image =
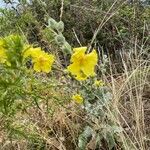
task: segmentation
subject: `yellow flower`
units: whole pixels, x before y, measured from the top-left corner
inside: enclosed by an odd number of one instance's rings
[[[4,42],[3,39],[0,39],[0,47],[3,47],[4,46]]]
[[[106,84],[101,80],[95,80],[94,85],[97,86],[104,86]]]
[[[72,96],[72,99],[79,104],[82,104],[83,103],[83,99],[82,96],[78,95],[80,94],[76,94]]]
[[[40,53],[44,53],[43,52],[40,47],[34,48],[27,45],[26,45],[24,49],[26,50],[24,52],[23,55],[24,58],[30,57],[34,58],[39,56]]]
[[[40,71],[48,73],[51,71],[51,67],[54,61],[54,56],[50,54],[48,54],[44,52],[40,52],[38,53],[39,55],[34,58],[33,57],[33,62],[34,66],[33,64],[33,69],[38,72],[42,72]]]
[[[74,53],[71,58],[71,63],[73,64],[70,64],[67,68],[68,71],[71,72],[72,76],[73,74],[77,80],[83,80],[87,79],[87,77],[93,76],[95,75],[95,71],[94,70],[98,60],[98,56],[97,55],[96,50],[94,50],[90,53],[89,54],[85,54],[87,47],[80,47],[78,48],[74,48]]]
[[[4,47],[3,48],[4,43],[2,39],[0,39],[0,63],[5,63],[7,59],[7,57]]]
[[[6,54],[6,51],[4,47],[4,43],[2,39],[0,39],[0,63],[4,64],[5,63],[9,66],[11,66],[10,62],[7,60],[8,58]]]
[[[33,65],[33,69],[38,72],[42,72],[40,71],[48,73],[51,71],[51,67],[54,61],[54,56],[50,54],[45,53],[47,52],[42,51],[40,47],[36,48],[31,47],[27,46],[29,47],[25,46],[27,47],[24,52],[23,55],[24,58],[31,57],[32,59]]]
[[[6,53],[4,49],[0,47],[0,63],[5,63],[7,61],[7,57]]]

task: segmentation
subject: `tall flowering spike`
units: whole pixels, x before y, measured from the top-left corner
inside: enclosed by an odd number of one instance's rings
[[[74,49],[74,53],[71,58],[71,63],[67,68],[68,71],[73,75],[74,75],[77,80],[86,80],[87,78],[88,77],[93,76],[95,75],[95,71],[94,70],[98,60],[98,56],[97,55],[96,50],[94,50],[90,53],[89,54],[85,54],[87,47],[79,47]]]

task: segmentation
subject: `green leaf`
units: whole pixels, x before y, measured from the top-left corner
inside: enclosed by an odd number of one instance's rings
[[[123,128],[115,125],[114,125],[112,126],[111,126],[113,134],[114,133],[119,133],[123,132]]]
[[[57,35],[56,34],[55,39],[56,43],[61,46],[61,45],[65,44],[65,37],[61,34]]]
[[[109,150],[112,150],[113,146],[114,148],[116,144],[115,141],[114,136],[110,133],[108,132],[106,136],[106,140],[109,148]]]
[[[61,21],[57,23],[57,31],[59,32],[63,32],[64,30],[64,23]]]
[[[51,29],[56,29],[58,25],[58,24],[53,18],[49,18],[48,21],[48,27],[53,28]]]
[[[64,42],[63,46],[62,47],[63,52],[67,54],[71,54],[72,53],[72,49],[69,43],[68,42]]]
[[[101,141],[103,138],[104,137],[100,134],[99,133],[96,137],[96,145],[100,147],[102,144],[101,145]]]
[[[92,128],[88,126],[86,126],[82,134],[81,133],[78,139],[78,146],[80,150],[85,150],[86,149],[86,145],[88,142],[88,138],[92,136],[94,132]]]

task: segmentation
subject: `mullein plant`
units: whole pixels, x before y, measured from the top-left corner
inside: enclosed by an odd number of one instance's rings
[[[111,120],[110,111],[114,113],[112,109],[111,110],[112,97],[111,92],[110,92],[108,87],[107,86],[101,79],[99,80],[96,79],[96,75],[95,68],[98,62],[98,58],[96,50],[93,49],[91,53],[86,53],[87,47],[78,47],[80,48],[75,48],[73,49],[73,53],[71,57],[71,63],[67,68],[68,72],[80,83],[77,87],[77,93],[75,93],[72,97],[72,98],[76,103],[80,104],[82,108],[86,111],[87,117],[87,124],[84,129],[82,133],[79,135],[78,144],[79,149],[84,150],[85,150],[87,145],[90,141],[94,139],[94,142],[95,148],[100,148],[103,143],[101,141],[105,140],[110,150],[116,146],[117,137],[118,133],[122,132],[122,129],[118,126],[117,126],[115,122]]]

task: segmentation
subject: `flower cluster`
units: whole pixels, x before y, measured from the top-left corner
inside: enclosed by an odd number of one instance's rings
[[[38,72],[44,72],[48,73],[51,71],[51,67],[54,61],[54,56],[45,52],[40,48],[34,48],[30,45],[25,45],[23,42],[21,37],[16,35],[10,35],[10,36],[3,38],[0,39],[0,64],[7,65],[7,66],[16,67],[22,66],[25,62],[26,64],[27,58],[31,58],[32,60],[33,65],[33,69]]]
[[[34,48],[30,45],[24,45],[24,44],[20,36],[18,36],[12,35],[0,40],[0,62],[1,64],[5,64],[9,66],[18,66],[19,63],[20,65],[20,66],[30,58],[31,58],[33,65],[33,69],[38,72],[42,72],[49,73],[51,70],[52,65],[54,62],[54,56],[43,51],[40,47]],[[92,52],[90,53],[86,53],[87,47],[78,47],[80,48],[75,48],[73,49],[74,53],[72,54],[70,62],[72,63],[67,67],[67,69],[75,78],[76,79],[80,81],[81,80],[85,80],[89,77],[95,76],[95,67],[97,63],[98,59],[97,53],[96,50],[92,50]]]

